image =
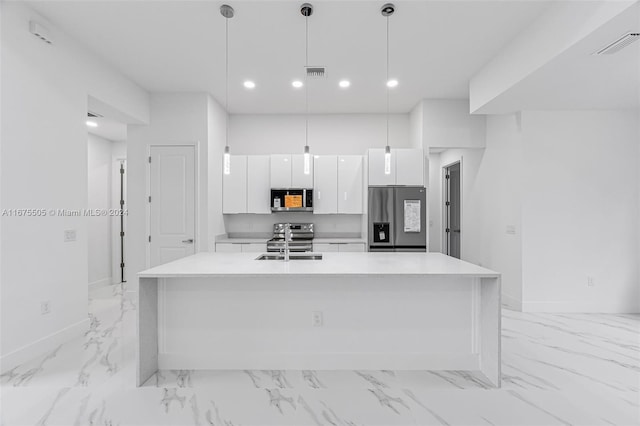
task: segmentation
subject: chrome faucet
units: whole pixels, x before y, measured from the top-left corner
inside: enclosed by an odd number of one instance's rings
[[[290,227],[290,223],[286,223],[284,229],[284,261],[287,262],[289,261],[289,254],[290,250],[289,246],[289,242],[292,241],[292,232]]]

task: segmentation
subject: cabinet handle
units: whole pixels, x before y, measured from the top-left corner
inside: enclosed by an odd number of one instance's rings
[[[191,244],[194,242],[194,239],[188,239],[186,240],[182,240],[182,243],[186,243]]]
[[[317,197],[319,201],[321,198],[321,191],[318,191],[318,197]]]
[[[347,194],[349,193],[345,192],[344,193],[344,199],[346,202],[347,198]]]

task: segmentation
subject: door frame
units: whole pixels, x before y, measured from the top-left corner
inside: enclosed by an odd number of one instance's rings
[[[201,239],[199,234],[200,226],[200,178],[201,174],[200,161],[200,151],[201,145],[199,141],[193,142],[157,142],[147,145],[146,152],[146,170],[145,201],[145,234],[147,237],[151,234],[150,205],[148,199],[151,193],[151,166],[148,160],[151,155],[151,149],[154,147],[179,147],[192,146],[194,149],[194,171],[195,175],[194,212],[194,237],[196,241],[195,248],[195,253],[201,252]],[[150,248],[151,244],[145,237],[145,269],[150,268],[150,262],[151,252]]]
[[[446,173],[447,168],[458,163],[460,164],[460,189],[459,187],[460,195],[460,259],[463,259],[463,246],[462,242],[463,230],[463,214],[464,210],[463,191],[463,156],[460,156],[459,158],[441,165],[441,195],[440,202],[442,211],[441,216],[442,217],[441,224],[441,247],[444,254],[448,252],[446,227],[447,225],[447,211],[445,203],[446,192],[447,188]]]

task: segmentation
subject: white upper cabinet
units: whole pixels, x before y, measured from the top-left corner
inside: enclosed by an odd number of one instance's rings
[[[424,155],[422,149],[395,149],[396,159],[396,185],[424,186]]]
[[[348,156],[322,155],[314,157],[314,214],[363,214],[363,157],[354,155]]]
[[[230,175],[223,174],[223,213],[227,214],[242,213],[247,213],[247,156],[241,155],[232,155],[230,158]]]
[[[422,149],[391,149],[391,174],[384,174],[384,149],[370,149],[368,171],[369,180],[368,185],[373,186],[403,185],[416,186],[424,186],[424,154]]]
[[[337,163],[337,179],[338,205],[337,207],[338,213],[351,214],[363,214],[363,156],[348,155],[350,156],[339,156]]]
[[[271,188],[313,188],[313,159],[311,159],[310,166],[310,174],[304,174],[304,158],[303,154],[298,154],[294,155],[288,154],[273,154],[271,157],[271,177],[270,182]]]
[[[251,155],[247,157],[247,213],[262,214],[271,214],[270,203],[270,157],[267,155]]]
[[[291,156],[291,163],[292,167],[291,172],[291,188],[313,188],[314,180],[314,172],[313,155],[310,159],[309,170],[309,174],[304,174],[304,154],[295,154]]]
[[[384,161],[385,153],[385,149],[370,149],[368,159],[368,178],[369,176],[368,185],[371,186],[378,186],[395,185],[396,166],[395,155],[395,150],[391,150],[391,163],[390,174],[385,174],[384,171],[385,159]]]
[[[291,154],[272,154],[270,157],[270,188],[292,188],[292,175]]]
[[[314,157],[314,214],[334,214],[338,212],[338,157],[334,155],[323,155]]]

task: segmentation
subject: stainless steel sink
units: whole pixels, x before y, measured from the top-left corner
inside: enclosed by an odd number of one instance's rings
[[[322,260],[322,254],[312,254],[294,253],[290,253],[289,258],[291,260]],[[254,260],[276,260],[283,261],[284,259],[284,254],[272,253],[274,254],[268,253],[270,254],[262,254]]]

